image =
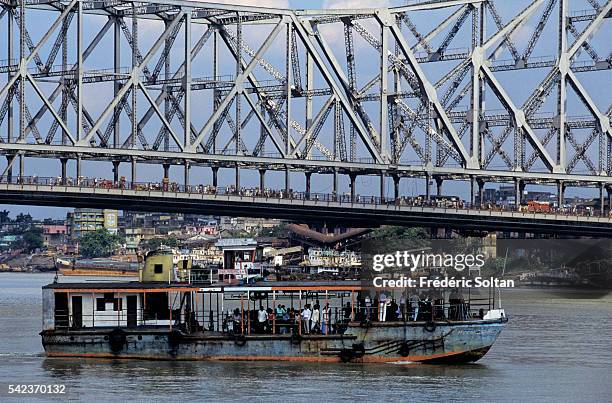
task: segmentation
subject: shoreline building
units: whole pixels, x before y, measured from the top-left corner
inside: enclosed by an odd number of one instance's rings
[[[106,209],[78,208],[67,214],[67,220],[69,228],[69,232],[71,239],[79,239],[87,232],[95,231],[103,228],[114,234],[118,233],[118,210]]]

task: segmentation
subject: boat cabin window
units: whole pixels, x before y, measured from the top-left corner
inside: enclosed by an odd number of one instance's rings
[[[107,304],[112,304],[112,311],[122,311],[122,298],[114,298],[114,293],[104,293],[104,298],[96,298],[96,311],[102,312],[107,310]],[[108,308],[110,311],[110,306]]]
[[[168,293],[146,293],[146,301],[144,315],[146,320],[165,320],[170,318],[168,304]]]
[[[154,272],[155,274],[159,274],[163,273],[163,264],[155,264],[154,267]]]

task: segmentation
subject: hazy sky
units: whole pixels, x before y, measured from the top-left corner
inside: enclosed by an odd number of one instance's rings
[[[374,2],[370,0],[252,0],[230,1],[226,3],[240,3],[260,6],[301,8],[339,8],[378,7],[400,5],[406,2],[381,0]],[[498,78],[506,88],[512,98],[520,99],[516,103],[520,105],[549,69],[526,71],[518,83],[511,72],[509,77],[516,81],[504,81],[504,73],[500,73]],[[592,80],[586,80],[584,75],[579,76],[600,109],[606,110],[610,102],[610,92],[612,88],[612,72],[608,70],[591,75]],[[547,56],[556,54],[557,34],[549,29],[554,29],[557,19],[555,10],[549,21],[550,27],[534,51],[532,56]],[[36,217],[65,217],[66,209],[58,208],[19,206],[4,206],[0,205],[0,209],[9,209],[13,215],[27,211]],[[28,162],[25,175],[52,176],[58,175],[59,162],[55,160]],[[603,59],[610,54],[610,44],[605,41],[611,37],[611,24],[608,20],[602,27],[591,43]],[[529,0],[514,0],[512,1],[499,1],[495,2],[505,24],[513,16],[529,4]],[[440,14],[432,13],[418,13],[410,17],[422,32],[427,32],[443,19]],[[541,14],[540,9],[514,38],[519,52],[522,52]],[[83,166],[83,175],[88,176],[112,177],[110,161],[109,163],[89,163]],[[361,194],[378,194],[378,179],[371,177],[361,177],[357,183],[357,192]],[[156,181],[161,178],[162,168],[158,167],[139,165],[138,178],[143,181]],[[402,193],[407,195],[423,193],[423,180],[403,179],[401,187]],[[313,192],[331,193],[331,177],[313,176]],[[467,198],[467,188],[464,183],[445,182],[445,194],[457,194]],[[211,183],[209,169],[192,169],[191,183]],[[143,54],[159,32],[153,35],[154,28],[144,26],[141,30],[143,37],[141,43]],[[98,94],[94,92],[87,100],[89,109],[94,111],[93,115],[97,117],[107,100],[96,103]],[[376,62],[369,66],[358,65],[359,75],[366,81],[374,76]],[[106,19],[100,17],[90,17],[98,19],[86,24],[85,31],[92,37]],[[257,186],[257,172],[243,172],[241,179],[244,186]],[[283,173],[277,172],[268,175],[267,184],[271,186],[283,186]],[[571,11],[591,8],[585,0],[573,0],[569,2]],[[220,175],[220,185],[230,185],[233,179],[233,171],[227,170]],[[303,174],[294,174],[291,179],[293,188],[302,189],[304,185]],[[172,180],[182,181],[182,170],[175,166],[171,171]],[[331,44],[343,50],[343,36],[331,39]],[[123,164],[119,173],[129,178],[129,165]],[[433,65],[425,74],[440,74],[449,67],[442,67],[437,73]],[[340,185],[342,191],[348,190],[348,180],[342,176]],[[43,32],[36,32],[37,27],[29,28],[34,39],[39,38]],[[570,115],[582,115],[584,108],[578,104],[580,112],[569,112]],[[6,82],[6,74],[0,74],[0,86]],[[547,102],[554,104],[556,96],[554,91]],[[387,195],[393,193],[390,181],[387,185]],[[511,58],[506,50],[499,59]],[[72,161],[69,165],[69,173],[73,175],[74,166]],[[372,48],[357,48],[363,52],[373,52]],[[568,196],[579,192],[575,189],[568,189]],[[0,35],[4,35],[4,24],[0,28]],[[469,29],[469,19],[462,29]],[[103,60],[107,55],[98,55],[99,60]],[[49,27],[47,23],[41,25],[39,29]],[[2,49],[0,59],[6,58]],[[581,194],[596,195],[594,191]],[[147,36],[147,29],[151,29],[151,35]],[[589,60],[583,52],[582,59]],[[125,58],[123,63],[129,63],[129,59]],[[229,74],[234,74],[232,65]],[[461,105],[468,101],[466,97]],[[574,40],[570,35],[569,42]],[[583,24],[577,29],[582,30]],[[38,107],[29,106],[34,110]],[[202,126],[197,122],[196,127]],[[211,102],[206,100],[207,106]],[[569,145],[568,150],[573,151]]]

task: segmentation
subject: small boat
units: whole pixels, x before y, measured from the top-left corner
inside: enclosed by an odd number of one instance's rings
[[[59,272],[65,276],[93,276],[116,277],[134,277],[138,276],[138,268],[139,264],[136,262],[122,261],[104,258],[88,259],[81,259],[70,261],[58,258],[56,261],[56,266]]]
[[[493,306],[490,300],[456,297],[447,302],[438,296],[435,300],[402,298],[399,305],[388,291],[373,292],[358,281],[260,281],[248,284],[199,284],[192,281],[190,261],[172,262],[172,255],[155,253],[148,255],[138,281],[128,282],[70,283],[53,283],[43,287],[43,320],[42,341],[47,357],[82,357],[187,360],[249,360],[378,363],[457,363],[474,362],[484,356],[491,347],[507,321],[504,310]]]

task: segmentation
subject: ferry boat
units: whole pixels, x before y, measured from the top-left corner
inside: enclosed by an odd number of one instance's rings
[[[47,356],[187,360],[249,360],[378,363],[455,363],[474,362],[484,356],[491,347],[507,321],[504,309],[494,307],[490,298],[464,298],[457,292],[447,301],[438,293],[432,294],[435,299],[420,298],[407,293],[401,298],[390,290],[373,292],[358,281],[261,281],[248,284],[198,284],[191,281],[191,262],[184,260],[174,264],[171,254],[156,252],[148,255],[137,282],[53,283],[43,287],[43,318],[42,343]]]

